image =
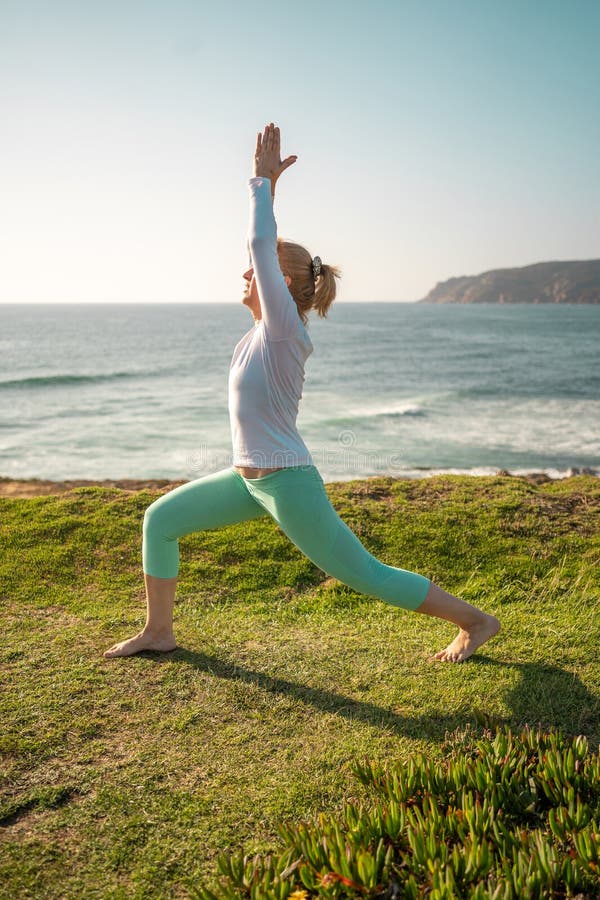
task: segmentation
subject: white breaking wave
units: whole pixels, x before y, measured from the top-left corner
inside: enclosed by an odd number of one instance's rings
[[[398,401],[384,404],[364,405],[358,407],[354,407],[348,410],[348,415],[352,417],[402,416],[419,415],[425,414],[426,411],[424,407],[416,401],[408,399]]]
[[[492,476],[507,472],[513,476],[526,476],[534,474],[544,474],[553,479],[561,479],[580,474],[586,474],[600,477],[600,469],[592,467],[571,467],[562,469],[550,467],[511,467],[507,469],[490,466],[458,467],[435,467],[429,468],[408,466],[404,468],[399,467],[393,474],[397,477],[414,478],[421,478],[445,474],[475,476]]]

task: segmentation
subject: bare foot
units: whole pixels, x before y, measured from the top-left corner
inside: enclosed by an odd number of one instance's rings
[[[484,617],[483,621],[473,626],[468,631],[461,628],[455,639],[443,650],[435,654],[432,658],[444,661],[461,662],[470,656],[485,642],[500,631],[500,622],[494,616],[482,613]]]
[[[151,650],[165,652],[174,650],[177,646],[175,639],[172,635],[159,638],[143,631],[129,639],[121,642],[114,645],[102,654],[106,658],[112,658],[116,657],[129,656],[144,650]]]

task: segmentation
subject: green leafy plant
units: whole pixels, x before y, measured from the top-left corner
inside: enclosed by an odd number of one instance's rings
[[[314,822],[283,823],[277,831],[285,846],[280,856],[219,855],[220,885],[197,889],[197,900],[229,900],[246,897],[256,900],[359,897],[372,898],[428,897],[436,899],[460,897],[479,898],[597,897],[600,893],[600,759],[583,736],[567,738],[558,729],[546,732],[525,727],[518,735],[505,725],[478,735],[471,728],[447,738],[443,761],[432,760],[419,753],[404,761],[383,765],[366,760],[353,762],[353,774],[368,789],[369,799],[359,804],[346,803],[340,816],[320,814]]]

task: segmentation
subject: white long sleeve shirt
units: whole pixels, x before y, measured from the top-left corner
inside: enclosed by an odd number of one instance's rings
[[[261,468],[271,468],[312,465],[313,460],[296,427],[296,422],[304,379],[304,363],[314,348],[282,274],[277,253],[277,229],[273,211],[270,179],[255,177],[249,180],[250,216],[248,243],[261,306],[261,319],[235,346],[229,374],[229,411],[233,450],[233,465]]]

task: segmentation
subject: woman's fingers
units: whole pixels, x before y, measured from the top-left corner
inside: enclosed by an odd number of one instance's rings
[[[279,152],[280,148],[280,129],[274,125],[274,122],[269,124],[265,125],[262,137],[262,147],[265,151],[274,152],[272,153]],[[261,149],[257,141],[257,150]]]

